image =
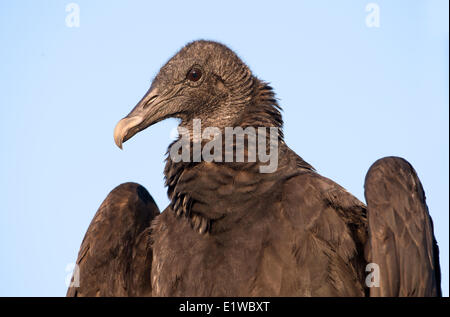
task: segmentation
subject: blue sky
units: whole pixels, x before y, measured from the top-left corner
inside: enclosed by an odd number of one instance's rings
[[[0,1],[0,199],[0,296],[65,296],[66,265],[74,262],[83,236],[98,207],[109,191],[122,182],[135,181],[147,187],[162,211],[168,203],[163,181],[163,162],[176,120],[169,120],[155,125],[126,143],[122,152],[113,143],[113,129],[118,120],[128,113],[146,91],[159,68],[185,43],[200,38],[220,41],[236,51],[258,77],[271,83],[284,110],[285,134],[288,145],[325,176],[334,180],[364,201],[363,186],[365,174],[372,163],[380,157],[391,155],[402,156],[412,163],[423,183],[441,251],[444,295],[448,296],[449,266],[449,197],[448,0],[424,1],[374,1],[380,8],[380,28],[366,26],[366,6],[370,1],[351,0],[309,1],[230,1],[219,3],[208,1],[74,1],[80,7],[80,26],[70,28],[66,26],[66,6],[70,1],[5,1]]]

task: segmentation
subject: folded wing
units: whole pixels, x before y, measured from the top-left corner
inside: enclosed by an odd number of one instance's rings
[[[150,242],[150,224],[153,218],[160,213],[154,201],[145,188],[138,184],[132,183],[125,183],[113,189],[101,205],[93,219],[85,235],[78,255],[76,272],[72,279],[72,283],[67,292],[67,296],[73,297],[84,296],[151,296],[151,275],[152,253]]]
[[[378,265],[379,276],[372,274],[373,279],[379,277],[379,281],[372,280],[373,284],[370,290],[370,296],[388,296],[392,297],[403,296],[441,296],[440,279],[439,252],[433,231],[433,224],[426,205],[425,196],[421,183],[413,167],[404,159],[396,157],[387,157],[379,160],[371,166],[365,180],[365,195],[368,208],[369,239],[368,252],[368,261]]]

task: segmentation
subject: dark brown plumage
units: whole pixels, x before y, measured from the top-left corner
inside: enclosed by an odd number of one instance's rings
[[[276,127],[278,131],[278,166],[274,173],[260,173],[260,167],[267,164],[260,161],[248,162],[253,149],[248,144],[245,150],[245,162],[182,162],[174,162],[168,154],[165,171],[166,183],[171,204],[160,215],[151,199],[143,199],[135,191],[143,187],[128,184],[119,186],[104,201],[87,232],[79,256],[81,278],[78,290],[70,288],[67,295],[208,296],[298,296],[439,295],[437,252],[432,251],[433,234],[423,195],[417,195],[417,188],[408,185],[411,177],[420,184],[412,169],[402,174],[388,168],[396,164],[407,164],[399,158],[382,159],[377,166],[388,166],[377,178],[370,173],[366,181],[366,196],[369,203],[369,222],[366,215],[366,206],[336,183],[320,175],[284,143],[281,115],[271,87],[254,76],[249,69],[230,49],[216,42],[196,41],[186,46],[162,67],[147,93],[131,112],[115,126],[114,138],[118,146],[146,127],[170,117],[181,119],[180,127],[189,131],[191,150],[195,144],[193,119],[201,119],[202,127],[217,127],[221,132],[227,127]],[[382,286],[388,290],[370,291],[365,284],[367,260],[379,261]],[[390,259],[404,259],[416,250],[413,270]],[[389,227],[394,238],[386,242],[377,233]],[[393,223],[389,217],[406,212],[414,207],[409,219],[397,219]],[[396,210],[379,209],[379,200]],[[396,195],[381,194],[379,187],[387,188]],[[92,252],[90,245],[101,245],[101,252]],[[414,221],[420,227],[419,232],[411,231]],[[390,282],[385,282],[385,272],[390,272]],[[410,229],[409,234],[403,234],[402,228]]]
[[[79,287],[70,287],[66,296],[151,296],[152,289],[149,277],[151,271],[152,253],[149,242],[149,224],[159,213],[158,208],[149,194],[142,186],[134,183],[125,183],[112,190],[98,210],[91,223],[82,242],[78,256],[77,263],[79,267]]]
[[[394,157],[388,157],[374,163],[367,174],[365,184],[365,194],[368,207],[368,217],[370,228],[369,234],[370,238],[368,261],[377,263],[380,267],[380,287],[371,289],[371,296],[421,296],[441,296],[439,256],[439,250],[434,237],[432,220],[429,215],[424,192],[420,181],[413,167],[403,159]]]

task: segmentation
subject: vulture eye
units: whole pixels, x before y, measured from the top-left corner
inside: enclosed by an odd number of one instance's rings
[[[187,75],[187,79],[194,82],[198,81],[201,77],[202,75],[202,71],[198,68],[194,67],[189,71]]]

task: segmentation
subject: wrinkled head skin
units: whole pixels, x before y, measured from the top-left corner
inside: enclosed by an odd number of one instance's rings
[[[180,125],[189,128],[192,124],[192,119],[201,119],[203,126],[225,127],[238,125],[243,107],[250,102],[254,90],[256,79],[248,68],[235,53],[220,43],[200,40],[189,43],[183,48],[162,67],[153,81],[149,90],[129,114],[117,124],[114,133],[114,138],[118,147],[122,148],[122,144],[137,133],[158,122],[168,118],[176,118],[181,119]]]

